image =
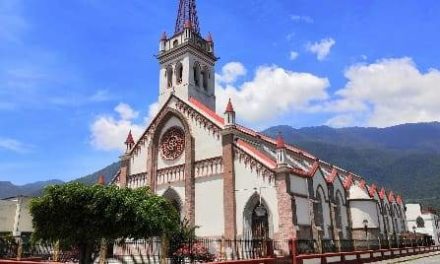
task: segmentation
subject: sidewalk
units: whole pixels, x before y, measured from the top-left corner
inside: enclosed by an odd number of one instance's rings
[[[389,264],[406,263],[410,263],[409,261],[417,260],[433,256],[437,256],[440,258],[440,252],[430,252],[430,253],[415,255],[398,258],[374,262],[369,262],[372,264]],[[437,262],[431,262],[434,263],[440,263],[440,260]],[[425,262],[421,262],[419,263],[423,263]]]

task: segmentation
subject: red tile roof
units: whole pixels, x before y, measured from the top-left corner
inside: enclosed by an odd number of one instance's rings
[[[368,189],[369,194],[371,198],[374,198],[375,193],[377,193],[377,186],[374,184],[372,184]]]
[[[193,97],[190,97],[189,100],[190,103],[200,111],[212,118],[216,121],[223,125],[224,123],[224,118],[220,117],[219,115],[209,108],[199,101]]]
[[[358,185],[363,191],[366,187],[366,183],[365,180],[362,179],[359,183]]]
[[[332,170],[330,174],[325,178],[328,184],[329,183],[334,183],[334,182],[337,177],[337,170],[336,168],[332,168]]]
[[[396,199],[396,202],[401,205],[403,205],[403,201],[400,195],[398,195]]]
[[[346,176],[343,182],[343,186],[347,191],[350,188],[353,183],[353,177],[350,173],[348,176]]]
[[[236,126],[237,130],[238,130],[246,134],[250,135],[254,137],[257,137],[275,146],[276,146],[276,140],[261,133],[259,133],[251,129],[238,124]],[[305,151],[296,147],[291,145],[285,144],[286,148],[291,151],[295,153],[304,155],[307,158],[314,160],[316,159],[316,157]]]
[[[248,154],[253,154],[257,159],[265,164],[271,169],[277,168],[276,167],[276,162],[272,159],[250,144],[243,140],[239,139],[236,142],[236,143],[239,147],[247,152],[251,152]]]
[[[382,201],[386,196],[386,192],[384,188],[382,187],[379,193],[379,197]]]
[[[391,191],[388,195],[388,201],[391,202],[395,200],[395,197],[393,192]]]

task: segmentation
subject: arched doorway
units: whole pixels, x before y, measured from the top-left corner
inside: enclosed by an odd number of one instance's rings
[[[244,209],[244,218],[243,239],[239,247],[238,251],[241,251],[244,256],[253,258],[260,257],[264,257],[270,255],[272,252],[272,246],[270,238],[272,234],[272,216],[269,208],[267,204],[258,193],[254,193],[249,199]]]
[[[182,203],[179,195],[173,188],[169,187],[164,193],[162,196],[169,201],[176,210],[178,213],[181,220],[182,218]]]
[[[266,208],[262,202],[261,204],[257,204],[254,208],[252,212],[251,229],[253,239],[268,239],[269,237],[269,219],[268,212]]]

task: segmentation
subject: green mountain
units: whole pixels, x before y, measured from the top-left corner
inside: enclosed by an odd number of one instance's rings
[[[321,159],[332,163],[362,176],[368,181],[391,189],[403,195],[406,202],[420,202],[440,209],[440,122],[407,124],[384,128],[364,128],[358,127],[337,129],[324,126],[296,129],[289,126],[274,126],[263,132],[275,138],[280,131],[288,143],[295,145],[317,156]],[[16,186],[9,182],[0,182],[0,198],[18,195],[38,195],[44,186],[51,184],[58,184],[63,182],[56,181],[39,182],[22,186]],[[75,180],[88,184],[96,183],[99,176],[103,175],[107,184],[113,177],[119,168],[120,163],[116,162],[98,171]]]
[[[440,208],[440,122],[407,124],[384,128],[362,128],[358,127],[337,129],[324,126],[296,129],[289,126],[276,126],[263,131],[274,138],[279,132],[283,134],[286,142],[304,149],[324,160],[360,175],[370,182],[389,188],[403,195],[406,202],[420,202],[429,206]]]
[[[50,180],[48,181],[41,181],[20,186],[15,185],[8,181],[0,181],[0,199],[21,195],[28,196],[40,196],[45,186],[56,184],[62,184],[65,182],[58,180]],[[98,171],[83,177],[79,178],[73,181],[81,182],[87,184],[93,184],[97,182],[99,176],[103,175],[106,183],[109,183],[115,175],[119,168],[119,162],[115,162],[104,168]]]
[[[0,181],[0,199],[22,195],[25,196],[33,196],[38,195],[45,186],[53,184],[59,184],[63,183],[62,181],[58,180],[51,180],[47,181],[39,181],[37,182],[24,185],[15,185],[8,181]]]

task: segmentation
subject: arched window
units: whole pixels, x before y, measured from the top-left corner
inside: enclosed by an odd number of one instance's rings
[[[323,218],[323,208],[321,195],[318,190],[316,194],[316,199],[314,205],[314,213],[315,225],[321,227],[323,226],[324,219]]]
[[[336,227],[340,229],[342,228],[342,198],[339,196],[341,196],[339,192],[337,192],[336,195],[335,201],[336,205],[335,212]]]
[[[209,69],[206,67],[205,66],[202,72],[203,83],[203,87],[206,92],[208,89]]]
[[[195,61],[193,68],[193,74],[194,82],[195,86],[200,86],[200,65],[196,62]]]
[[[425,226],[424,220],[420,215],[416,220],[417,228],[424,228]]]
[[[173,76],[173,70],[171,66],[167,67],[166,73],[167,83],[167,87],[170,88],[171,88],[173,83],[172,84],[173,80],[172,82]]]
[[[178,46],[178,44],[179,44],[177,39],[173,41],[173,48]]]
[[[183,71],[183,67],[182,63],[178,62],[176,65],[176,82],[177,84],[181,84],[182,82]]]

